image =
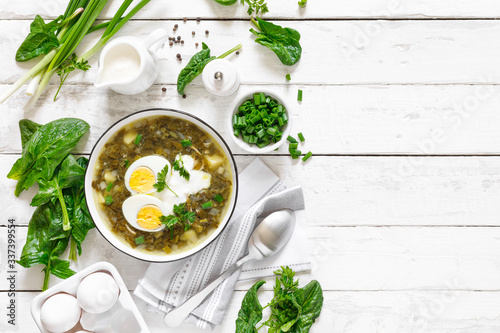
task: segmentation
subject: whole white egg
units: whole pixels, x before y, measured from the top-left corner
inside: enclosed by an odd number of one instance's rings
[[[155,155],[141,158],[132,163],[126,171],[124,180],[126,188],[133,194],[143,194],[155,192],[153,185],[157,180],[157,176],[168,164],[168,170],[166,178],[167,182],[172,173],[172,169],[170,163],[164,158],[160,156],[153,156]]]
[[[128,198],[123,202],[122,209],[123,214],[128,223],[139,230],[150,231],[154,231],[154,232],[162,230],[164,227],[159,220],[160,215],[168,216],[173,213],[173,207],[168,207],[164,202],[153,196],[142,194],[138,194]]]
[[[118,299],[119,293],[119,288],[116,282],[112,276],[106,273],[98,272],[89,275],[82,280],[77,291],[77,297],[78,303],[82,309],[89,313],[94,314],[102,313],[112,308]]]
[[[76,298],[74,296],[64,293],[56,294],[48,298],[42,305],[40,313],[40,319],[44,328],[53,333],[61,333],[69,330],[76,326],[79,321],[81,314],[81,309]]]

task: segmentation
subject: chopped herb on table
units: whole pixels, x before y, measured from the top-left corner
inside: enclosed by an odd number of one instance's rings
[[[307,2],[307,0],[300,0],[299,2],[298,0],[298,5],[302,8],[304,8],[306,6]]]
[[[296,332],[307,333],[321,312],[324,300],[321,286],[318,281],[314,280],[303,287],[299,289],[299,281],[294,279],[295,272],[287,266],[275,271],[276,281],[274,288],[274,297],[266,307],[270,307],[271,313],[269,319],[257,326],[263,317],[263,308],[258,299],[257,293],[259,289],[266,281],[260,281],[254,284],[245,295],[236,322],[236,333],[254,333],[264,326],[267,326],[269,332]]]
[[[263,14],[269,12],[267,5],[267,3],[263,0],[240,0],[240,4],[244,5],[245,3],[248,4],[248,9],[247,11],[248,15],[252,15],[253,13],[257,14],[261,13]],[[222,5],[229,6],[234,4],[239,0],[213,0],[216,2]]]
[[[81,246],[88,232],[94,225],[87,207],[84,190],[84,176],[88,161],[84,156],[77,159],[69,153],[75,146],[79,140],[89,130],[89,125],[81,119],[65,118],[41,125],[29,120],[19,121],[23,151],[23,155],[14,165],[9,173],[8,178],[18,180],[15,193],[16,197],[37,182],[39,186],[39,191],[33,198],[31,204],[37,207],[29,222],[27,238],[18,263],[23,267],[28,268],[40,264],[44,265],[45,276],[42,288],[44,291],[48,288],[50,273],[62,279],[72,276],[75,272],[69,269],[70,261],[58,258],[63,254],[70,243],[69,260],[76,261],[82,250]]]

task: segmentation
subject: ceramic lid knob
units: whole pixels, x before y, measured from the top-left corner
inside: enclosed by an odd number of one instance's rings
[[[236,66],[229,61],[224,59],[215,59],[207,64],[202,74],[203,83],[206,89],[211,93],[218,96],[228,96],[234,93],[239,88],[240,82],[240,76]]]

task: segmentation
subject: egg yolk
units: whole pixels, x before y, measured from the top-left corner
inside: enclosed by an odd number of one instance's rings
[[[153,189],[153,185],[157,182],[154,174],[152,170],[147,167],[139,167],[133,171],[130,177],[129,184],[131,189],[139,193],[145,193],[150,191]]]
[[[159,217],[163,215],[161,211],[157,206],[153,205],[146,205],[139,210],[137,217],[137,221],[138,225],[145,229],[152,230],[157,229],[162,223]]]

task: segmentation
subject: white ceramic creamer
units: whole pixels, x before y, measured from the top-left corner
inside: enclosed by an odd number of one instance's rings
[[[117,38],[109,42],[102,50],[99,60],[98,78],[94,83],[95,87],[100,88],[110,88],[118,93],[130,95],[139,93],[148,89],[154,82],[158,74],[158,70],[156,65],[157,59],[155,52],[162,46],[168,35],[164,29],[158,29],[153,32],[144,39],[132,36],[125,36]]]

